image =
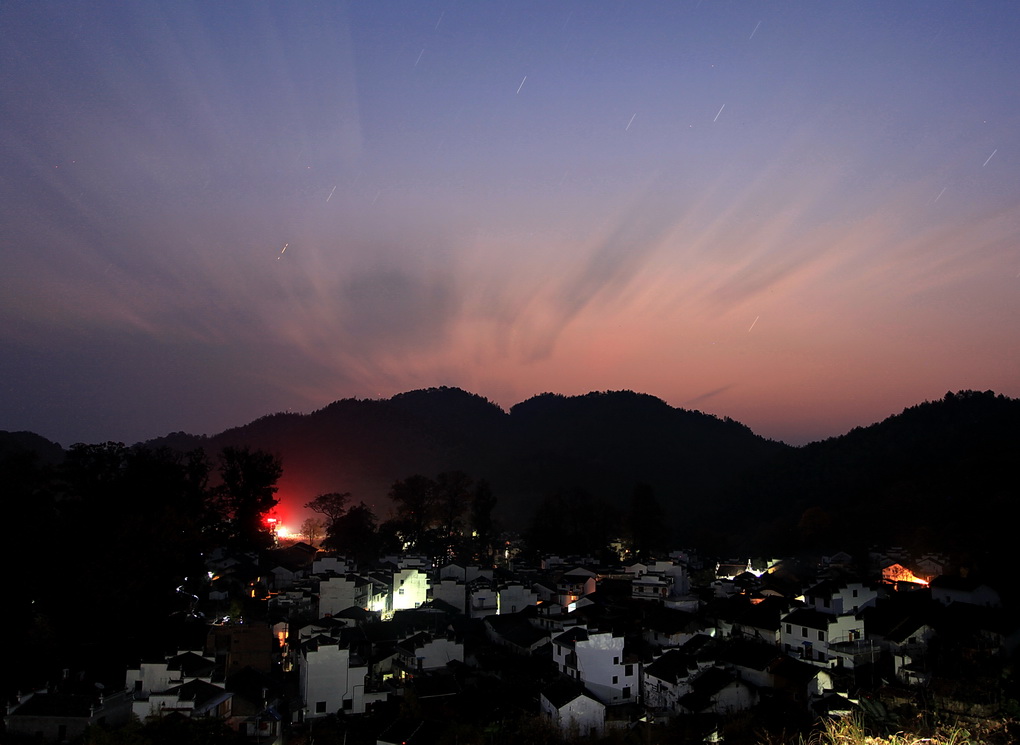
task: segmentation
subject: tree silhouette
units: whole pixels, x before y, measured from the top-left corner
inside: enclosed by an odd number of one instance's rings
[[[217,492],[230,523],[230,538],[240,550],[256,550],[271,547],[274,536],[263,522],[264,516],[278,504],[276,497],[277,483],[283,471],[281,461],[270,453],[245,447],[240,448],[226,447],[221,451],[219,472],[222,480]]]
[[[495,538],[495,524],[492,513],[498,501],[486,479],[476,483],[472,496],[470,510],[470,520],[473,537],[473,542],[478,559],[485,559],[485,563],[489,563],[492,557]]]
[[[305,507],[324,515],[327,521],[327,527],[344,515],[347,510],[347,505],[352,495],[348,492],[341,493],[333,492],[321,494],[311,501],[305,504]]]
[[[439,474],[436,479],[436,510],[439,533],[450,550],[459,544],[462,525],[461,519],[471,502],[471,494],[472,480],[467,474],[461,471],[452,471]]]
[[[376,516],[363,501],[346,511],[344,515],[333,523],[333,529],[322,545],[327,548],[341,553],[359,563],[378,558],[380,543]]]
[[[632,549],[638,558],[645,559],[654,553],[668,548],[670,537],[669,527],[665,515],[652,487],[646,484],[639,484],[635,488],[630,501],[629,523]]]
[[[437,497],[437,484],[431,479],[419,474],[415,474],[393,484],[389,496],[397,504],[397,513],[406,532],[405,539],[408,544],[417,545],[434,520]]]

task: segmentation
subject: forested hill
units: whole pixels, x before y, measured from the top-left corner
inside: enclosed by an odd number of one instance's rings
[[[348,491],[386,516],[389,506],[386,496],[394,481],[416,473],[432,476],[444,471],[461,470],[476,479],[488,479],[500,501],[497,510],[510,524],[522,525],[541,496],[563,489],[581,489],[615,504],[624,504],[638,483],[650,484],[665,507],[679,516],[682,505],[698,506],[747,467],[765,462],[790,447],[761,438],[740,423],[673,407],[652,396],[625,391],[570,397],[544,393],[505,411],[481,397],[455,388],[438,388],[408,392],[383,400],[343,399],[310,414],[275,414],[208,438],[177,433],[146,444],[185,450],[200,447],[212,452],[226,445],[246,445],[279,453],[285,465],[280,497],[303,503],[322,491]]]
[[[962,391],[937,401],[921,403],[872,426],[857,428],[844,435],[783,452],[769,464],[748,470],[730,496],[749,506],[745,521],[754,544],[806,549],[838,544],[850,550],[863,550],[870,544],[899,545],[917,552],[937,550],[968,558],[987,569],[1004,561],[999,552],[1015,544],[1015,515],[1020,503],[1020,477],[1016,465],[1020,451],[1020,401],[989,392]]]
[[[451,387],[408,392],[385,400],[341,400],[308,415],[274,414],[208,438],[177,433],[145,444],[187,451],[201,447],[212,456],[227,445],[257,447],[281,456],[283,467],[280,495],[284,517],[298,517],[303,504],[324,491],[348,491],[387,518],[391,505],[387,495],[393,482],[413,474],[432,476],[455,469],[489,481],[498,500],[497,513],[509,527],[526,528],[539,503],[548,495],[570,492],[563,504],[574,508],[599,501],[625,510],[637,484],[648,484],[667,515],[675,538],[721,553],[756,551],[862,550],[873,544],[970,555],[985,568],[1001,562],[997,549],[1015,543],[1013,515],[1020,500],[1020,480],[1015,465],[1020,448],[1020,401],[988,392],[963,391],[914,406],[879,423],[799,448],[764,440],[737,422],[673,407],[651,396],[629,392],[594,393],[571,397],[543,393],[505,411],[481,397]],[[30,433],[0,433],[0,461],[9,484],[23,479],[32,452],[40,463],[55,463],[61,452],[58,446]]]

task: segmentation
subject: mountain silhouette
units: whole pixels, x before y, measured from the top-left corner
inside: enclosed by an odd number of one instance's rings
[[[653,396],[623,390],[572,396],[544,393],[504,410],[483,397],[455,388],[413,390],[382,400],[342,399],[309,414],[275,413],[209,437],[176,432],[142,444],[184,451],[201,448],[212,456],[228,445],[269,450],[283,459],[284,475],[280,482],[281,513],[291,523],[301,522],[304,504],[322,492],[347,491],[386,520],[393,510],[387,493],[394,482],[414,474],[432,476],[456,469],[489,482],[498,500],[497,514],[508,528],[522,529],[545,497],[566,490],[624,510],[638,485],[651,488],[678,540],[719,554],[835,550],[865,551],[871,544],[947,552],[986,567],[1004,562],[1003,547],[1013,544],[1012,516],[1019,498],[1015,464],[1020,447],[1020,401],[988,392],[963,391],[914,406],[883,421],[798,448],[761,438],[739,422],[672,406]],[[49,465],[60,459],[61,448],[36,434],[0,432],[0,454],[10,468],[30,455]]]
[[[498,511],[511,526],[519,527],[539,498],[557,489],[578,487],[622,505],[639,482],[651,485],[667,508],[698,499],[732,481],[733,475],[752,465],[761,464],[790,447],[761,438],[740,423],[673,407],[652,396],[625,391],[597,393],[571,397],[543,393],[505,411],[482,397],[451,387],[411,391],[383,400],[342,399],[308,415],[274,414],[208,438],[176,433],[145,444],[185,450],[202,447],[211,453],[227,445],[260,448],[278,454],[285,464],[280,497],[297,505],[327,491],[348,491],[385,517],[389,511],[388,489],[397,480],[416,473],[433,476],[444,471],[459,470],[490,483],[499,500]]]

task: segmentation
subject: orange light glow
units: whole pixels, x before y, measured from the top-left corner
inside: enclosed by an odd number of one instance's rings
[[[900,582],[907,582],[928,586],[928,581],[917,576],[908,569],[899,564],[894,564],[887,567],[882,570],[883,581],[891,583]]]

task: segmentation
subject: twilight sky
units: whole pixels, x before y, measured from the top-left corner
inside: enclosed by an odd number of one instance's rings
[[[461,386],[507,407],[538,393],[630,389],[744,422],[760,434],[796,444],[843,433],[949,391],[973,387],[1020,397],[1020,4],[1012,2],[411,2],[3,1],[0,19],[0,430],[31,430],[60,442],[138,441],[178,430],[209,434],[281,410],[308,412],[343,397],[377,397],[435,385]]]

